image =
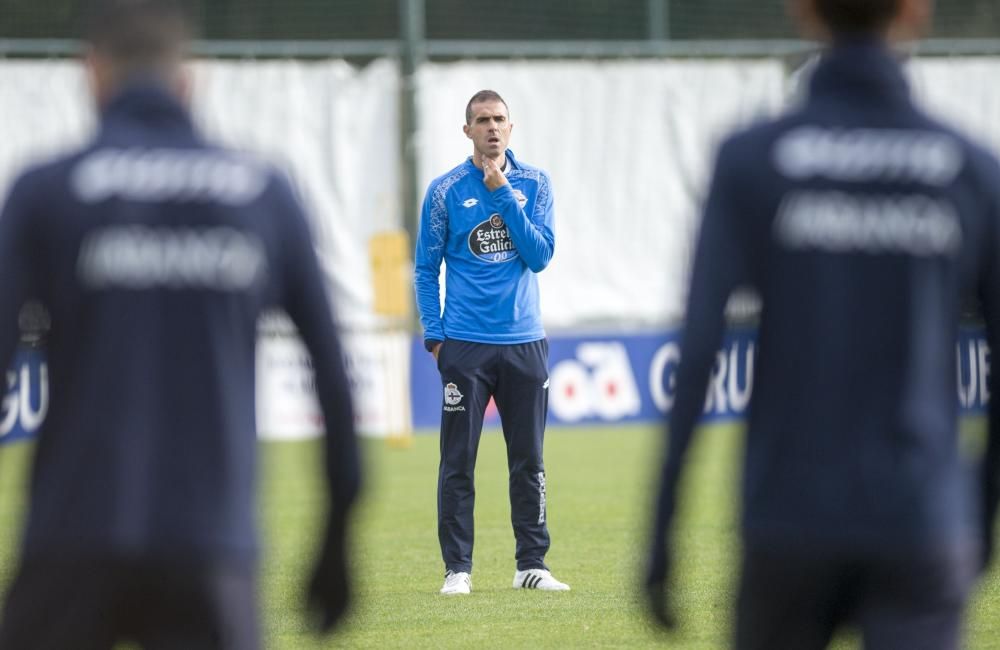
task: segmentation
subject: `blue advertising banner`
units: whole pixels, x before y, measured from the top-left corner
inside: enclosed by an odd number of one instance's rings
[[[16,353],[14,362],[7,372],[3,398],[0,402],[0,443],[31,437],[41,425],[48,408],[48,372],[43,353],[39,348],[22,346]]]
[[[964,328],[960,331],[957,352],[958,380],[958,389],[960,405],[964,414],[984,413],[990,398],[987,382],[990,372],[990,351],[983,329]]]
[[[679,332],[609,336],[555,336],[550,338],[549,422],[562,425],[657,421],[669,411],[673,403],[675,370],[680,359]],[[709,420],[741,417],[746,411],[752,390],[753,367],[756,348],[756,330],[751,328],[729,330],[719,352],[706,396],[704,417]],[[962,329],[957,343],[959,400],[964,413],[982,412],[989,398],[985,383],[989,373],[989,351],[982,330]],[[431,356],[423,350],[422,341],[415,340],[411,368],[412,411],[415,428],[438,428],[443,400],[440,378]],[[487,409],[486,424],[497,424],[499,419],[492,401]]]
[[[550,422],[562,425],[657,421],[668,413],[673,403],[675,370],[680,359],[679,333],[670,332],[655,334],[589,336],[555,336],[550,338]],[[6,388],[0,406],[0,444],[30,437],[38,430],[48,409],[48,372],[43,350],[25,346],[19,349],[13,364],[6,374]],[[704,417],[708,420],[738,418],[745,413],[751,394],[756,341],[755,328],[729,330],[719,352],[706,396]],[[981,329],[961,329],[957,345],[958,399],[964,414],[983,413],[990,397],[987,386],[990,369],[990,351]],[[432,357],[424,351],[421,340],[415,339],[412,344],[411,389],[413,425],[417,428],[438,428],[443,401],[442,385]],[[485,419],[487,425],[500,424],[495,404],[489,403]]]

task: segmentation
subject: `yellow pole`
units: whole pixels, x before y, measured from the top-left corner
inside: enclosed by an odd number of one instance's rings
[[[369,256],[374,286],[374,313],[385,318],[388,324],[383,350],[388,371],[386,384],[390,393],[385,401],[391,427],[387,439],[388,446],[405,448],[412,445],[413,439],[409,379],[409,361],[410,349],[408,332],[411,308],[411,280],[412,270],[409,236],[405,230],[392,230],[377,233],[369,240]]]

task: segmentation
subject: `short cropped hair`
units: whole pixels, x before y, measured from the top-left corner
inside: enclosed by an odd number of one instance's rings
[[[465,113],[466,119],[466,124],[471,124],[473,115],[472,106],[477,103],[493,101],[497,101],[504,104],[505,108],[509,109],[505,101],[496,91],[490,90],[480,90],[472,96],[467,104]]]
[[[872,34],[880,32],[886,29],[900,7],[900,0],[815,0],[815,6],[820,17],[834,34]]]
[[[94,0],[83,15],[83,39],[95,50],[108,57],[125,72],[155,71],[168,67],[182,58],[193,32],[190,15],[185,4],[180,0]]]

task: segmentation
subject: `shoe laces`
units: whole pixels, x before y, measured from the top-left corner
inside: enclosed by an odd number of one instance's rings
[[[449,570],[447,571],[445,576],[447,585],[454,585],[459,583],[463,581],[467,581],[469,579],[467,577],[463,577],[460,573]]]

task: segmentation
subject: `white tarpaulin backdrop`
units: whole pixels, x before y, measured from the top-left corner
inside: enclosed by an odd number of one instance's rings
[[[658,324],[678,318],[682,312],[689,245],[696,227],[697,205],[718,139],[729,127],[778,108],[784,93],[783,65],[774,61],[712,61],[634,62],[524,62],[466,63],[424,66],[420,76],[420,174],[423,186],[470,155],[471,145],[461,130],[467,98],[484,87],[499,91],[508,103],[514,127],[510,147],[521,159],[550,171],[554,185],[556,246],[552,265],[540,276],[543,316],[547,326],[561,328],[607,323]]]
[[[716,144],[727,128],[779,110],[788,94],[788,76],[780,60],[471,62],[423,65],[418,78],[418,169],[421,186],[461,162],[472,148],[462,132],[466,99],[479,89],[491,88],[506,96],[514,125],[511,147],[521,159],[549,170],[553,178],[556,213],[556,252],[552,265],[541,275],[543,318],[551,329],[609,325],[658,325],[678,320],[683,307],[691,243],[697,228],[697,211]],[[417,208],[399,204],[398,69],[392,61],[377,61],[361,70],[342,62],[211,61],[195,65],[194,114],[207,133],[234,147],[265,154],[290,173],[313,219],[320,256],[330,276],[338,321],[354,333],[347,344],[367,400],[374,400],[369,388],[399,374],[385,367],[378,341],[364,334],[377,330],[367,241],[376,232],[403,227]],[[0,62],[0,196],[22,166],[83,142],[96,124],[82,73],[75,62],[8,60]],[[998,153],[1000,145],[1000,58],[922,59],[911,64],[915,92],[931,108]],[[393,424],[362,421],[363,426],[378,432]],[[266,408],[266,414],[281,414],[282,407]],[[269,363],[282,364],[268,353]]]
[[[549,170],[555,187],[557,242],[553,265],[541,276],[545,322],[555,328],[608,322],[659,323],[677,318],[683,303],[683,281],[696,220],[698,200],[718,137],[732,125],[775,110],[783,102],[785,77],[781,63],[773,61],[679,61],[671,62],[548,62],[432,64],[422,68],[418,83],[420,120],[418,159],[421,189],[435,176],[462,162],[471,148],[461,129],[467,98],[483,87],[495,88],[507,98],[515,127],[511,147],[524,160]],[[314,220],[321,256],[329,272],[340,321],[349,328],[368,328],[375,323],[367,241],[373,233],[403,226],[407,215],[399,205],[398,76],[395,64],[381,60],[360,70],[338,61],[318,63],[264,62],[202,62],[195,69],[194,113],[206,132],[233,146],[263,154],[290,171]],[[74,62],[4,61],[0,71],[0,189],[24,163],[81,143],[95,124],[82,73]]]
[[[920,60],[911,66],[911,76],[916,95],[922,99],[931,111],[947,120],[977,142],[1000,155],[1000,86],[997,82],[1000,77],[1000,58],[943,58]]]

